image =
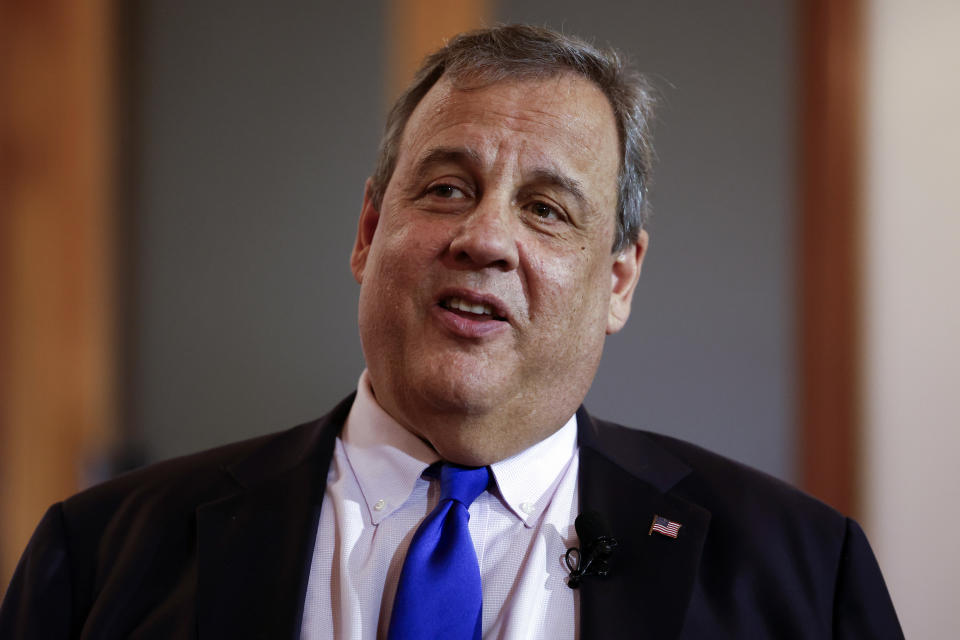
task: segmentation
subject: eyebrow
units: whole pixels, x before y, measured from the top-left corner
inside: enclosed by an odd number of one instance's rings
[[[482,159],[479,153],[472,149],[464,147],[438,147],[429,151],[416,165],[413,172],[418,183],[426,178],[430,168],[435,165],[448,164],[475,166],[482,164]]]
[[[536,169],[531,174],[531,182],[542,185],[552,186],[567,192],[575,198],[581,204],[588,204],[588,200],[580,182],[568,176],[559,173],[550,169]]]

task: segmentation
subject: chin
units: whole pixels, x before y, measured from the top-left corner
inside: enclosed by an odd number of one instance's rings
[[[520,385],[510,384],[511,374],[509,367],[491,365],[491,357],[476,357],[472,354],[442,349],[434,351],[434,357],[421,360],[405,374],[405,378],[409,392],[420,397],[441,412],[455,411],[467,415],[483,413],[503,403],[512,385],[515,389]]]
[[[430,377],[423,380],[412,389],[416,395],[422,398],[425,403],[441,414],[456,414],[466,416],[482,415],[490,412],[503,403],[504,395],[499,389],[499,385],[491,385],[487,380],[479,380],[477,376],[453,376],[449,377]]]

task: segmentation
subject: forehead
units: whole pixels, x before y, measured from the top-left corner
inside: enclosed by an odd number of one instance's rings
[[[506,154],[525,166],[547,165],[594,181],[596,187],[615,196],[620,146],[612,107],[603,92],[590,81],[575,74],[559,74],[541,79],[509,79],[491,83],[454,82],[446,76],[437,82],[417,105],[404,130],[399,152],[397,168],[414,162],[438,147],[461,146],[476,156],[481,164],[494,162]]]

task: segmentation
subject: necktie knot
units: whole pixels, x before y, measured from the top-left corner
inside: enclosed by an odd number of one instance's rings
[[[490,481],[490,473],[488,467],[473,468],[444,463],[440,469],[441,496],[440,501],[455,500],[461,503],[468,508],[477,497],[487,489]]]

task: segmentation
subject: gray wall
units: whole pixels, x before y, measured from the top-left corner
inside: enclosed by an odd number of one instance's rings
[[[315,417],[352,389],[363,366],[356,329],[356,286],[347,266],[366,176],[370,172],[381,125],[384,32],[379,6],[366,3],[287,1],[282,4],[264,0],[142,1],[139,82],[140,89],[138,194],[134,198],[137,226],[132,429],[153,460],[276,429]]]
[[[355,326],[356,287],[346,267],[364,182],[372,165],[383,114],[384,24],[381,6],[371,3],[268,2],[264,0],[184,2],[142,1],[138,117],[134,357],[131,431],[153,460],[280,428],[319,415],[353,387],[363,366]],[[598,415],[689,439],[790,479],[793,403],[791,186],[794,123],[791,2],[690,3],[527,0],[502,4],[497,19],[550,25],[625,49],[662,90],[664,103],[656,133],[659,157],[651,247],[628,329],[611,339],[588,403]]]

